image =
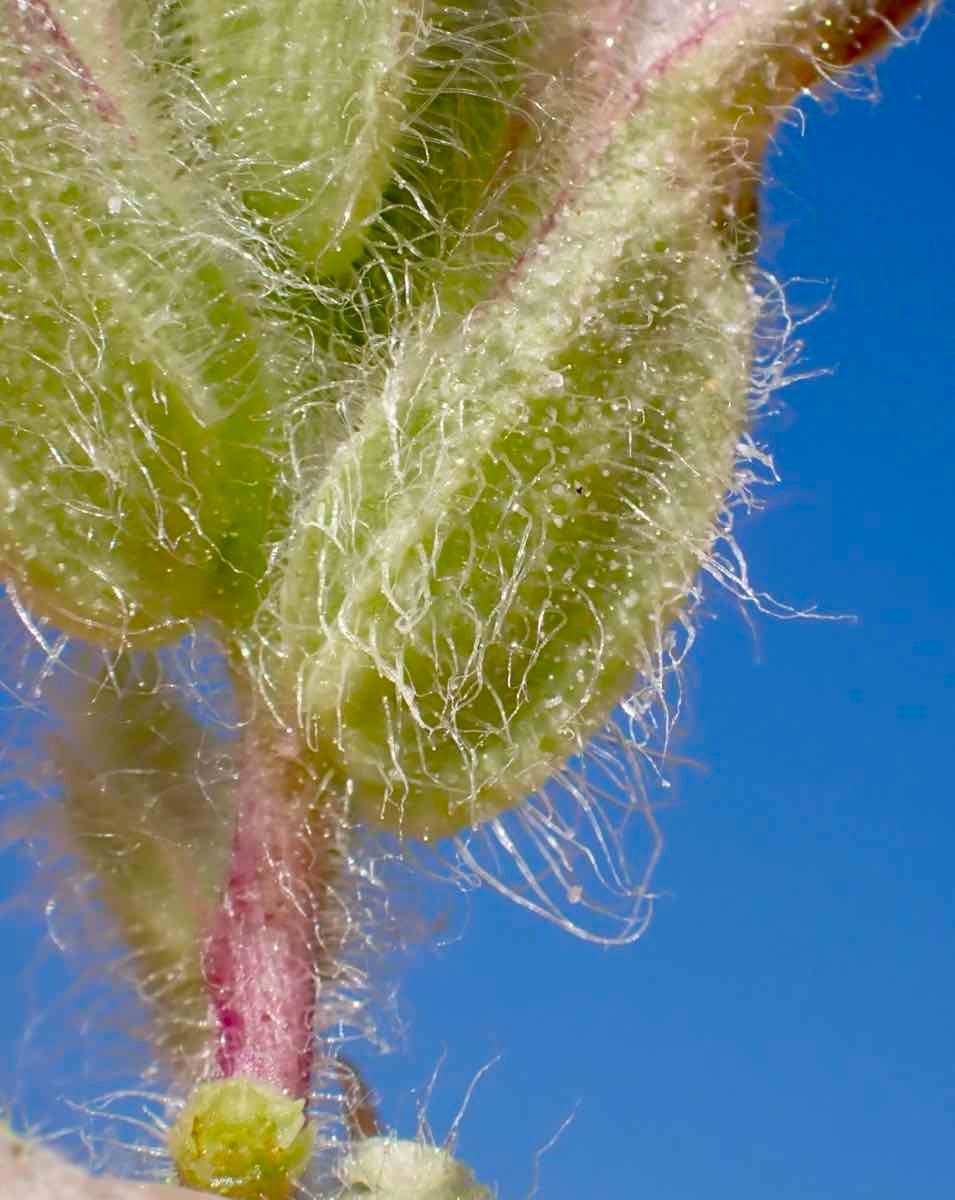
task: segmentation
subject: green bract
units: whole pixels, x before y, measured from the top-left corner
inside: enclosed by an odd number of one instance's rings
[[[250,208],[264,218],[279,242],[295,252],[303,269],[312,275],[342,269],[361,247],[362,228],[378,208],[394,141],[401,130],[404,92],[423,21],[421,0],[368,0],[357,8],[353,0],[274,0],[269,5],[235,4],[225,0],[186,0],[170,18],[195,68],[188,81],[204,108],[202,132],[206,156],[215,161],[224,153],[230,165],[226,185],[237,190]]]
[[[200,192],[184,182],[158,140],[135,82],[105,75],[103,91],[80,76],[79,50],[54,39],[28,14],[0,43],[0,270],[5,336],[1,357],[0,480],[4,518],[0,531],[0,560],[20,586],[29,605],[92,642],[169,641],[205,615],[234,628],[253,615],[266,562],[274,489],[274,454],[268,413],[279,390],[275,373],[294,361],[293,338],[255,311],[256,281]]]
[[[641,669],[650,675],[663,628],[676,614],[710,548],[716,517],[732,478],[736,444],[746,420],[752,296],[733,249],[713,226],[692,182],[704,167],[685,152],[672,161],[673,125],[627,122],[519,275],[460,329],[410,336],[357,434],[337,453],[323,482],[298,517],[280,595],[282,641],[298,675],[296,688],[310,744],[352,784],[360,815],[415,834],[443,834],[520,801],[601,726]]]

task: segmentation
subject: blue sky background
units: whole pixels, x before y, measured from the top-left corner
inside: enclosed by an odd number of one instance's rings
[[[746,620],[728,598],[710,594],[701,637],[687,672],[688,703],[674,750],[697,765],[674,765],[663,821],[667,850],[654,882],[661,896],[651,930],[635,947],[605,951],[575,940],[484,891],[456,909],[461,936],[439,951],[421,950],[404,969],[400,999],[407,1035],[388,1058],[367,1060],[387,1118],[413,1131],[416,1103],[442,1054],[445,1060],[427,1108],[434,1133],[444,1136],[476,1070],[502,1056],[478,1086],[460,1127],[460,1152],[506,1200],[522,1200],[532,1185],[534,1155],[573,1112],[574,1122],[541,1161],[540,1200],[949,1200],[955,1192],[955,897],[950,883],[955,852],[951,767],[955,743],[955,643],[950,635],[955,585],[951,505],[955,440],[953,157],[952,77],[955,66],[955,11],[948,8],[915,47],[897,53],[879,71],[882,100],[809,103],[806,131],[783,131],[763,206],[770,231],[763,262],[783,280],[812,279],[791,294],[809,309],[831,294],[829,309],[803,330],[805,368],[832,368],[832,374],[787,389],[782,411],[759,431],[774,453],[783,481],[738,531],[757,586],[792,606],[855,616],[855,622]],[[0,1086],[34,1120],[55,1125],[73,1120],[52,1102],[63,1075],[77,1098],[118,1083],[97,1009],[55,1000],[72,978],[38,943],[38,929],[23,915],[8,914],[0,932]],[[45,1011],[43,1038],[22,1058],[29,1014]],[[22,870],[10,856],[0,861],[4,891],[19,892]]]

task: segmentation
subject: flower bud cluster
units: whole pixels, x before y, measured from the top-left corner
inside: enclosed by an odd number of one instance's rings
[[[10,0],[0,30],[0,284],[7,337],[0,356],[5,398],[0,424],[0,562],[28,608],[96,644],[155,645],[211,622],[234,657],[259,663],[254,681],[356,803],[355,813],[399,831],[438,837],[518,802],[589,741],[660,653],[660,640],[707,560],[734,477],[736,445],[748,422],[751,342],[758,309],[749,283],[754,155],[776,109],[823,66],[848,64],[887,27],[878,5],[751,2],[744,5],[476,0],[455,8],[402,0],[241,3],[201,0],[113,8],[106,0]]]

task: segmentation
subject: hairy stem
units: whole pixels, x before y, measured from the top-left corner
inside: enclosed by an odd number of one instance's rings
[[[253,721],[243,735],[236,823],[229,876],[204,954],[204,970],[217,1028],[217,1068],[223,1078],[242,1076],[266,1082],[297,1098],[307,1096],[313,1063],[314,1019],[318,986],[317,962],[321,946],[319,900],[330,857],[314,812],[315,780],[301,764],[295,737]]]

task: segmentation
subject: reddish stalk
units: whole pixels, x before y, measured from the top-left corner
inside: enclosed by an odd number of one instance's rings
[[[216,1027],[216,1067],[221,1078],[248,1077],[276,1086],[295,1098],[307,1097],[314,1059],[315,1013],[320,985],[318,970],[322,941],[318,920],[331,857],[329,843],[317,818],[316,801],[320,788],[302,763],[295,737],[254,720],[244,731],[241,752],[236,819],[230,871],[202,961]]]

